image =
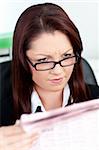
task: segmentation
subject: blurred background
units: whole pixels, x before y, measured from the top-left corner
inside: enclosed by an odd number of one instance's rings
[[[38,3],[51,2],[55,3],[59,5],[66,11],[69,16],[73,21],[79,30],[83,42],[83,46],[84,50],[82,55],[90,64],[95,74],[98,83],[99,85],[99,41],[98,43],[99,35],[99,4],[98,0],[96,1],[88,0],[84,1],[70,0],[3,0],[3,2],[0,2],[0,63],[7,61],[12,59],[12,39],[14,28],[18,18],[23,11],[28,7],[30,6]]]

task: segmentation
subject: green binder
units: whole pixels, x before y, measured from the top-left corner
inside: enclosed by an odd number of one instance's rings
[[[2,33],[4,34],[0,34],[0,57],[10,55],[10,51],[12,47],[12,33]]]

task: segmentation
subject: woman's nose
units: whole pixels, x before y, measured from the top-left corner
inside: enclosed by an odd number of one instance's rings
[[[60,74],[64,72],[64,68],[61,66],[59,65],[61,64],[56,64],[54,68],[52,70],[51,68],[51,73],[56,74]]]

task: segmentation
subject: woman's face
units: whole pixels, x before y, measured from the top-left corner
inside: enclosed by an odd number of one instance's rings
[[[53,32],[55,33],[42,33],[35,41],[31,42],[31,47],[27,52],[26,54],[33,64],[40,62],[51,61],[58,61],[64,59],[64,58],[72,55],[73,53],[73,48],[67,36],[62,33],[58,31]],[[35,88],[41,89],[47,91],[58,91],[63,90],[63,89],[67,83],[70,78],[71,75],[73,70],[74,65],[69,66],[67,67],[63,67],[58,64],[52,69],[44,71],[38,71],[29,63],[30,68],[32,73],[32,80],[33,78]]]

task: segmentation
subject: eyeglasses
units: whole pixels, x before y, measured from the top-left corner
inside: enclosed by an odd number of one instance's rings
[[[38,71],[44,71],[52,69],[58,64],[60,64],[61,67],[65,67],[73,65],[77,63],[80,57],[81,56],[75,55],[71,56],[70,56],[63,59],[57,62],[55,61],[51,61],[39,62],[34,64],[29,60],[31,59],[27,58],[28,61],[31,65],[33,67]]]

